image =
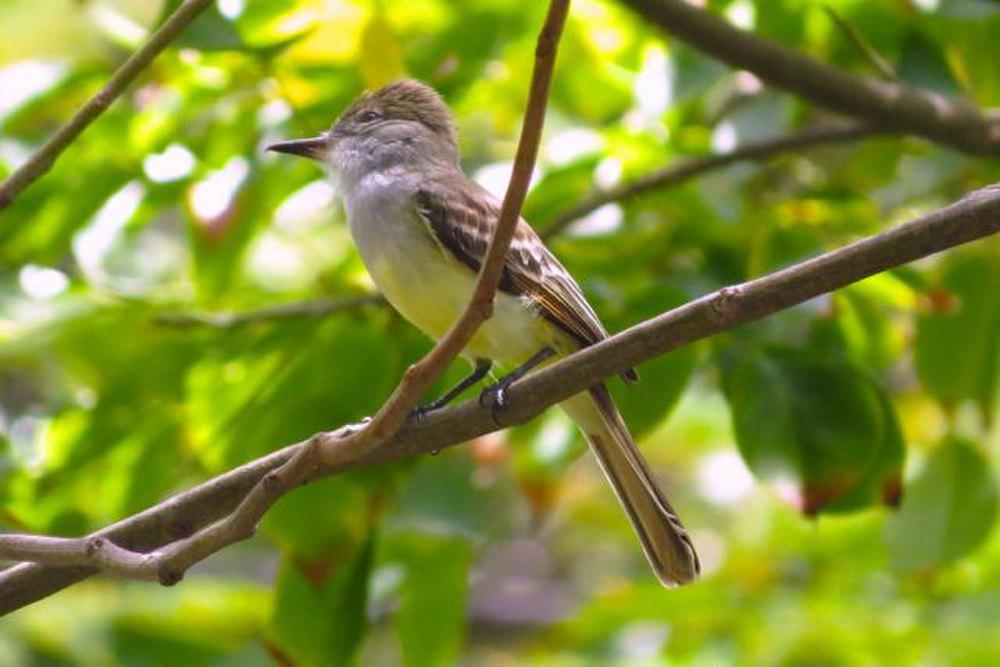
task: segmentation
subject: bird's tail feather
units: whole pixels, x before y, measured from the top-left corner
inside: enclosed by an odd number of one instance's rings
[[[658,578],[666,586],[675,586],[690,582],[698,576],[700,565],[692,542],[672,507],[660,490],[645,461],[634,442],[606,387],[602,384],[563,402],[561,406],[583,431],[636,531],[646,555]]]

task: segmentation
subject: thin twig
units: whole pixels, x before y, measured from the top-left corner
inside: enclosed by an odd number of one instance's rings
[[[129,84],[176,38],[178,34],[210,4],[213,0],[185,0],[149,38],[146,43],[128,58],[115,72],[104,87],[82,107],[63,125],[23,164],[0,185],[0,210],[6,207],[30,184],[49,171],[57,158],[82,132],[86,127],[103,113],[124,91]]]
[[[261,323],[304,318],[320,318],[373,305],[379,306],[387,303],[381,295],[364,296],[335,299],[320,299],[282,304],[250,311],[234,312],[184,312],[164,313],[154,317],[154,322],[163,326],[180,328],[207,327],[228,330]]]
[[[1000,155],[1000,112],[993,110],[983,111],[968,101],[952,99],[902,83],[851,74],[825,64],[775,42],[739,29],[685,0],[619,0],[655,26],[735,68],[750,71],[763,81],[796,94],[808,101],[866,123],[925,138],[971,154],[984,155]]]
[[[865,138],[878,133],[874,128],[860,125],[836,125],[810,128],[771,139],[747,143],[726,153],[678,160],[665,167],[621,184],[602,192],[596,192],[574,206],[556,215],[540,234],[547,239],[562,232],[574,221],[609,203],[626,201],[655,190],[663,189],[678,185],[704,173],[740,162],[763,160],[780,153],[794,151],[825,143],[847,142]]]
[[[747,324],[889,269],[977,239],[988,237],[1000,231],[1000,183],[973,192],[956,202],[920,218],[752,281],[721,289],[637,325],[536,372],[513,384],[504,410],[497,415],[474,400],[437,411],[417,423],[410,422],[385,445],[355,458],[310,469],[296,483],[354,468],[440,450],[507,426],[526,422],[548,408],[606,378],[665,353],[717,333]],[[343,437],[343,433],[318,434],[306,442],[290,446],[205,483],[101,531],[90,538],[101,537],[132,547],[133,555],[117,561],[131,563],[142,557],[134,549],[156,549],[177,539],[176,533],[190,534],[196,528],[232,515],[239,502],[257,502],[243,496],[251,488],[261,488],[260,481],[322,440]],[[101,570],[97,567],[64,567],[77,556],[24,550],[23,536],[0,534],[0,557],[15,558],[30,556],[49,565],[22,564],[0,573],[0,613],[7,613],[45,597]],[[210,541],[200,543],[199,557],[208,556]],[[276,484],[293,486],[290,479],[277,479]],[[72,540],[72,553],[77,555],[80,545]],[[117,564],[109,568],[120,572],[123,566]]]
[[[899,77],[892,65],[878,51],[874,49],[856,28],[847,21],[830,5],[823,5],[824,9],[833,23],[840,29],[851,43],[872,65],[886,79],[897,81]]]

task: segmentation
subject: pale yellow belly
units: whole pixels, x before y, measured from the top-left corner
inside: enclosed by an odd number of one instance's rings
[[[348,205],[348,220],[352,235],[367,269],[380,291],[404,317],[435,340],[441,338],[463,311],[469,301],[476,279],[475,271],[451,256],[436,243],[425,225],[414,212],[412,202],[397,189],[375,189],[368,191],[367,199],[359,197]],[[498,291],[493,316],[482,325],[462,354],[469,359],[488,359],[509,367],[519,365],[548,345],[562,355],[577,348],[574,340],[535,311],[529,300]]]
[[[441,338],[465,308],[473,289],[476,276],[468,267],[444,258],[438,249],[432,248],[439,256],[429,255],[423,262],[414,263],[412,258],[406,261],[392,261],[385,257],[372,261],[369,270],[380,290],[394,307],[408,320],[435,340]],[[548,345],[562,353],[568,352],[571,344],[568,337],[533,310],[529,300],[498,292],[493,316],[481,326],[462,354],[471,359],[489,359],[510,367],[518,365]]]

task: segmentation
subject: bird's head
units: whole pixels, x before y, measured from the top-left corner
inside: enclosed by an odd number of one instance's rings
[[[430,87],[416,80],[403,79],[362,95],[353,102],[334,123],[329,131],[316,137],[281,142],[268,146],[269,150],[293,154],[328,162],[336,172],[368,171],[404,163],[418,163],[422,160],[438,160],[458,164],[458,151],[452,114],[438,93]]]

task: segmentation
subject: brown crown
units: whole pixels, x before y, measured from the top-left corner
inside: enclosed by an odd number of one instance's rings
[[[376,111],[387,118],[417,121],[423,124],[436,133],[454,142],[455,135],[454,122],[451,112],[439,94],[432,88],[421,82],[411,79],[403,79],[389,84],[374,91],[366,93],[356,100],[344,114],[342,118],[350,118],[366,111]]]

